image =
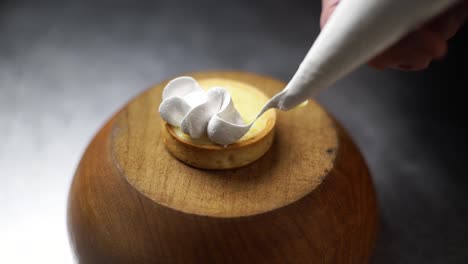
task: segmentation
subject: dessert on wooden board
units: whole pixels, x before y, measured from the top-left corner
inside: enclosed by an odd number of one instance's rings
[[[180,127],[172,125],[165,121],[161,132],[165,146],[172,155],[181,161],[195,167],[203,169],[230,169],[244,166],[262,157],[272,145],[274,138],[274,129],[276,121],[276,113],[274,109],[270,109],[257,119],[244,135],[235,142],[225,146],[215,143],[205,133],[197,138],[193,138],[188,134],[184,133]],[[211,88],[222,87],[227,91],[232,99],[232,102],[238,112],[244,123],[249,123],[256,119],[256,115],[268,100],[267,96],[255,87],[247,83],[227,78],[207,78],[201,79],[197,82],[205,91]]]

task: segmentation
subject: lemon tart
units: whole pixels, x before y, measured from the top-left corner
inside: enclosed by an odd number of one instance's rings
[[[272,109],[263,114],[259,119],[257,119],[248,132],[236,142],[227,146],[223,146],[210,141],[209,137],[193,138],[186,134],[178,127],[173,126],[163,120],[162,133],[163,141],[167,149],[174,157],[183,162],[194,167],[205,169],[231,169],[241,167],[249,164],[262,157],[272,145],[274,137],[274,129],[276,121],[276,112]],[[212,87],[222,87],[226,89],[231,96],[235,107],[240,114],[245,123],[249,123],[254,120],[257,114],[269,98],[262,92],[255,87],[246,83],[225,78],[207,78],[197,80],[201,87],[206,90]]]

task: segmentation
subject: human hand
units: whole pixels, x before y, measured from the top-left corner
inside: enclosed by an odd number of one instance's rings
[[[468,0],[463,1],[432,20],[423,25],[418,29],[408,34],[395,44],[369,61],[368,64],[373,67],[381,70],[389,68],[407,71],[415,71],[424,69],[428,67],[432,60],[441,58],[447,53],[447,41],[453,37],[468,17]],[[321,29],[325,24],[341,0],[322,0],[322,10],[320,22]]]

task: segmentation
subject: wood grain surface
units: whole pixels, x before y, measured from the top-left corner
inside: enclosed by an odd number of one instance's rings
[[[150,89],[133,100],[111,119],[99,132],[89,146],[80,163],[70,190],[68,216],[70,237],[78,259],[83,263],[315,263],[366,263],[371,255],[377,231],[377,207],[372,183],[363,158],[344,130],[315,103],[289,113],[279,113],[275,141],[270,151],[261,159],[243,168],[230,171],[204,171],[192,168],[172,158],[165,150],[158,138],[160,121],[156,114],[162,83]],[[194,74],[197,79],[206,76],[219,76],[259,84],[270,95],[285,85],[281,82],[253,74],[231,72]],[[302,123],[287,123],[290,118],[302,118]]]

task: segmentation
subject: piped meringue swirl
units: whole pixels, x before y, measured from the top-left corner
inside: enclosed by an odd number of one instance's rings
[[[158,109],[161,117],[172,126],[179,127],[186,134],[193,138],[199,138],[206,136],[215,143],[222,145],[229,145],[239,140],[250,128],[251,124],[246,124],[235,107],[228,91],[222,87],[212,87],[206,91],[201,88],[197,81],[190,77],[186,76],[182,76],[172,80],[166,86],[163,91],[162,98],[162,102]]]

